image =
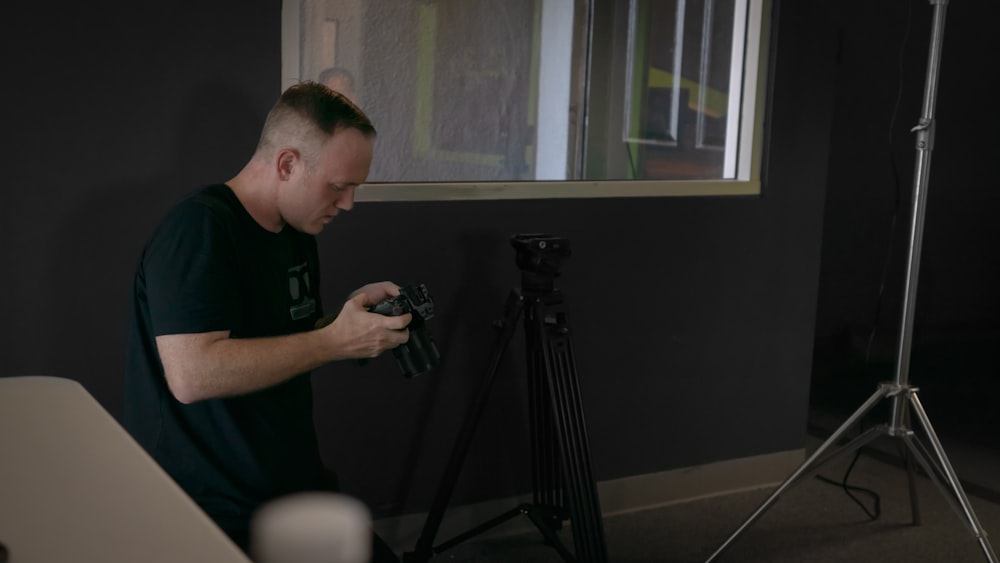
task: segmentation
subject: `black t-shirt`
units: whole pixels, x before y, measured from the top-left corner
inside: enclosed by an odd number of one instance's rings
[[[167,387],[155,341],[157,335],[199,333],[229,329],[232,338],[273,337],[310,330],[322,313],[319,292],[319,267],[315,238],[287,226],[277,235],[264,229],[253,220],[227,185],[213,185],[196,192],[172,209],[146,245],[136,272],[126,360],[124,424],[130,433],[174,479],[229,534],[243,534],[254,509],[268,500],[297,491],[331,488],[333,482],[320,461],[314,426],[310,375],[303,374],[277,386],[240,396],[182,404],[175,399]]]

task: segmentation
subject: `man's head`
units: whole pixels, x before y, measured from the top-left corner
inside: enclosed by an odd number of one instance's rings
[[[274,105],[265,122],[255,157],[274,167],[278,183],[276,202],[281,221],[300,231],[316,234],[340,211],[352,208],[355,188],[366,180],[372,157],[372,145],[376,132],[370,121],[360,109],[344,96],[318,83],[305,81],[288,88]]]
[[[314,148],[332,136],[338,129],[354,128],[367,137],[373,138],[377,132],[365,113],[344,95],[316,82],[307,81],[293,85],[284,91],[267,116],[257,148],[258,152],[270,150],[292,145],[302,148]]]

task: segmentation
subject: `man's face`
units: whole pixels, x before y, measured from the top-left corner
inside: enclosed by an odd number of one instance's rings
[[[310,234],[317,234],[342,210],[346,211],[352,208],[356,187],[367,179],[372,158],[372,141],[355,128],[338,130],[319,148],[314,162],[309,163],[279,190],[279,210],[283,220],[297,230]]]

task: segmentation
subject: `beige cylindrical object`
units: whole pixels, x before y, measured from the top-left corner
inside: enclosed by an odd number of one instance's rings
[[[251,555],[256,563],[369,563],[372,549],[372,519],[370,511],[363,503],[352,497],[338,493],[308,492],[281,497],[262,506],[254,515],[251,526]]]

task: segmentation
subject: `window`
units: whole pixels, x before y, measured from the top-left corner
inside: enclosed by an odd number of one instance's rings
[[[613,197],[643,195],[758,194],[764,59],[768,0],[386,0],[285,0],[283,8],[283,87],[305,79],[322,80],[351,97],[368,113],[379,132],[369,183],[358,191],[358,200],[479,199],[550,197]]]

